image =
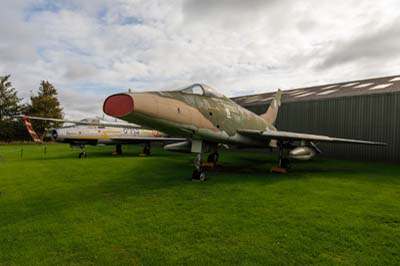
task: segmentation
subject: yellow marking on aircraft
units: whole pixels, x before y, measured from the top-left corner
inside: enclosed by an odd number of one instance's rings
[[[90,135],[91,136],[85,135],[69,135],[64,138],[68,139],[102,139],[102,140],[106,139],[110,139],[110,136],[107,134],[116,134],[123,135],[122,131],[118,130],[104,130],[100,132],[104,134],[102,135],[94,135],[96,136]],[[156,131],[150,130],[140,130],[142,131],[138,134],[134,134],[134,136],[139,137],[148,137],[146,136],[154,137],[160,137],[164,136],[164,135],[157,131],[157,135],[155,136],[154,133]],[[128,134],[131,135],[133,134]]]
[[[122,131],[120,130],[104,130],[103,133],[106,134],[122,134]]]

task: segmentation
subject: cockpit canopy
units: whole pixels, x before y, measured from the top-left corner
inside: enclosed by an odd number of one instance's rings
[[[210,87],[206,85],[202,84],[194,84],[190,86],[180,90],[182,93],[189,94],[200,95],[219,98],[223,98],[226,97],[222,94],[216,91]]]

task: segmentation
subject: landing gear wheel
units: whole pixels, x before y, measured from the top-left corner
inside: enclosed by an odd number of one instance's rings
[[[207,180],[206,173],[205,171],[194,169],[192,175],[192,181],[202,181],[202,182]]]
[[[206,172],[202,169],[202,154],[200,153],[198,153],[194,161],[194,165],[195,167],[192,173],[192,181],[205,181],[207,180],[206,176]]]

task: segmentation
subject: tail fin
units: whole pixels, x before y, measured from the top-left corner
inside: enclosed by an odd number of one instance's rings
[[[275,124],[277,117],[279,108],[281,104],[281,101],[282,91],[279,89],[275,95],[275,96],[270,105],[266,113],[260,115],[264,120],[272,124]]]
[[[23,119],[29,133],[36,144],[43,144],[42,140],[38,137],[37,133],[35,132],[29,119],[29,117],[25,116],[24,115]]]

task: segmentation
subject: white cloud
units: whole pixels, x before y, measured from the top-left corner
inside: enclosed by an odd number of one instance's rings
[[[2,6],[3,14],[0,18],[0,30],[2,37],[0,44],[0,75],[10,73],[17,89],[22,97],[29,97],[31,91],[35,91],[43,79],[53,82],[60,89],[60,99],[69,118],[77,118],[94,114],[101,115],[102,100],[109,94],[120,91],[143,89],[147,90],[184,85],[193,82],[207,82],[229,96],[273,90],[277,88],[289,88],[384,75],[400,74],[400,49],[398,35],[400,2],[392,0],[376,1],[303,1],[222,0],[218,1],[172,0],[155,0],[39,1],[6,0]]]

